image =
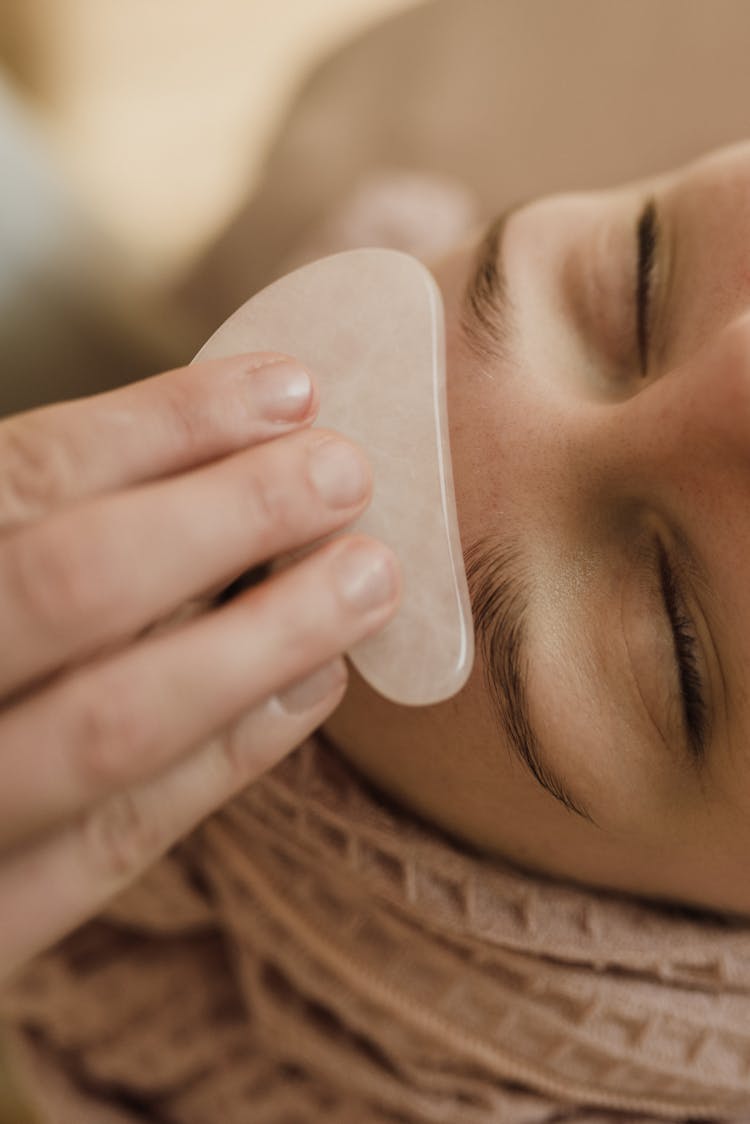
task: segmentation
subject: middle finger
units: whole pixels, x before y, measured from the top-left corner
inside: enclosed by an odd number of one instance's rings
[[[355,446],[327,430],[316,429],[294,433],[171,480],[150,484],[80,506],[12,535],[0,545],[0,634],[15,639],[0,650],[0,692],[9,694],[60,668],[134,635],[187,600],[236,576],[239,572],[347,525],[364,506],[370,494],[371,474],[365,458]]]
[[[372,634],[393,614],[400,583],[389,551],[363,536],[344,536],[222,607],[171,631],[139,641],[125,651],[94,662],[58,680],[0,714],[3,784],[0,794],[0,851],[47,830],[110,794],[161,772],[192,747],[229,725],[258,702]]]

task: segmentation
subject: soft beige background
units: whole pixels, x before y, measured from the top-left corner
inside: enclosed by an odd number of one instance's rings
[[[252,185],[271,136],[302,77],[324,53],[383,16],[416,5],[420,0],[3,0],[0,42],[4,56],[38,109],[43,128],[63,170],[89,213],[163,280],[181,270],[212,237]]]
[[[296,93],[323,56],[388,16],[424,6],[424,0],[2,0],[0,7],[0,199],[3,217],[0,239],[0,416],[49,400],[89,393],[182,363],[192,355],[191,315],[171,293],[253,190],[267,150]]]

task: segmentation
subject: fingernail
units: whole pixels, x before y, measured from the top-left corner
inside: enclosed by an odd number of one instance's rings
[[[310,675],[294,683],[279,694],[275,699],[285,713],[295,715],[310,710],[330,696],[346,681],[346,669],[343,660],[339,657],[318,669]]]
[[[337,557],[334,566],[342,594],[352,607],[361,612],[372,610],[392,600],[397,593],[397,578],[395,562],[390,552],[380,546],[368,544],[359,544],[350,547]]]
[[[350,506],[360,501],[366,494],[370,479],[368,467],[362,454],[352,445],[334,438],[328,438],[312,447],[310,455],[310,474],[313,484],[324,501],[331,506],[337,508]]]
[[[252,384],[252,392],[259,411],[269,420],[279,422],[288,422],[302,419],[309,413],[312,397],[312,383],[309,373],[302,367],[288,361],[279,361],[257,369],[254,374]]]

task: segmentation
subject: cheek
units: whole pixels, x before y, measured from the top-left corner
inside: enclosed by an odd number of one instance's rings
[[[529,689],[530,710],[541,743],[547,747],[549,762],[605,830],[630,838],[658,838],[668,818],[684,809],[690,778],[682,778],[647,716],[634,679],[621,615],[621,585],[629,589],[631,583],[612,580],[612,558],[602,552],[598,562],[589,558],[583,566],[558,565],[555,573],[538,582],[527,625],[531,639]],[[636,657],[648,656],[643,670],[651,693],[661,691],[665,680],[653,663],[654,625],[641,596],[634,590],[627,607],[629,637],[644,641]],[[661,698],[648,698],[658,715]]]
[[[538,865],[543,857],[559,847],[560,831],[565,829],[565,811],[541,789],[516,757],[496,719],[485,683],[482,652],[478,649],[473,673],[465,688],[453,701],[453,713],[443,715],[439,731],[431,750],[431,771],[436,757],[442,781],[434,795],[433,811],[438,821],[482,850]]]

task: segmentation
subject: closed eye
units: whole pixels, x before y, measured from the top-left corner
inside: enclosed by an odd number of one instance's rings
[[[695,628],[687,611],[671,564],[664,548],[660,542],[658,559],[662,596],[672,632],[682,704],[683,720],[689,746],[696,762],[701,763],[705,759],[707,747],[708,710],[706,702],[706,695],[698,663],[698,642]]]
[[[652,300],[653,280],[657,255],[659,232],[658,214],[655,199],[649,198],[639,216],[636,228],[637,254],[636,289],[635,295],[636,317],[636,335],[641,375],[648,375],[651,308]]]

